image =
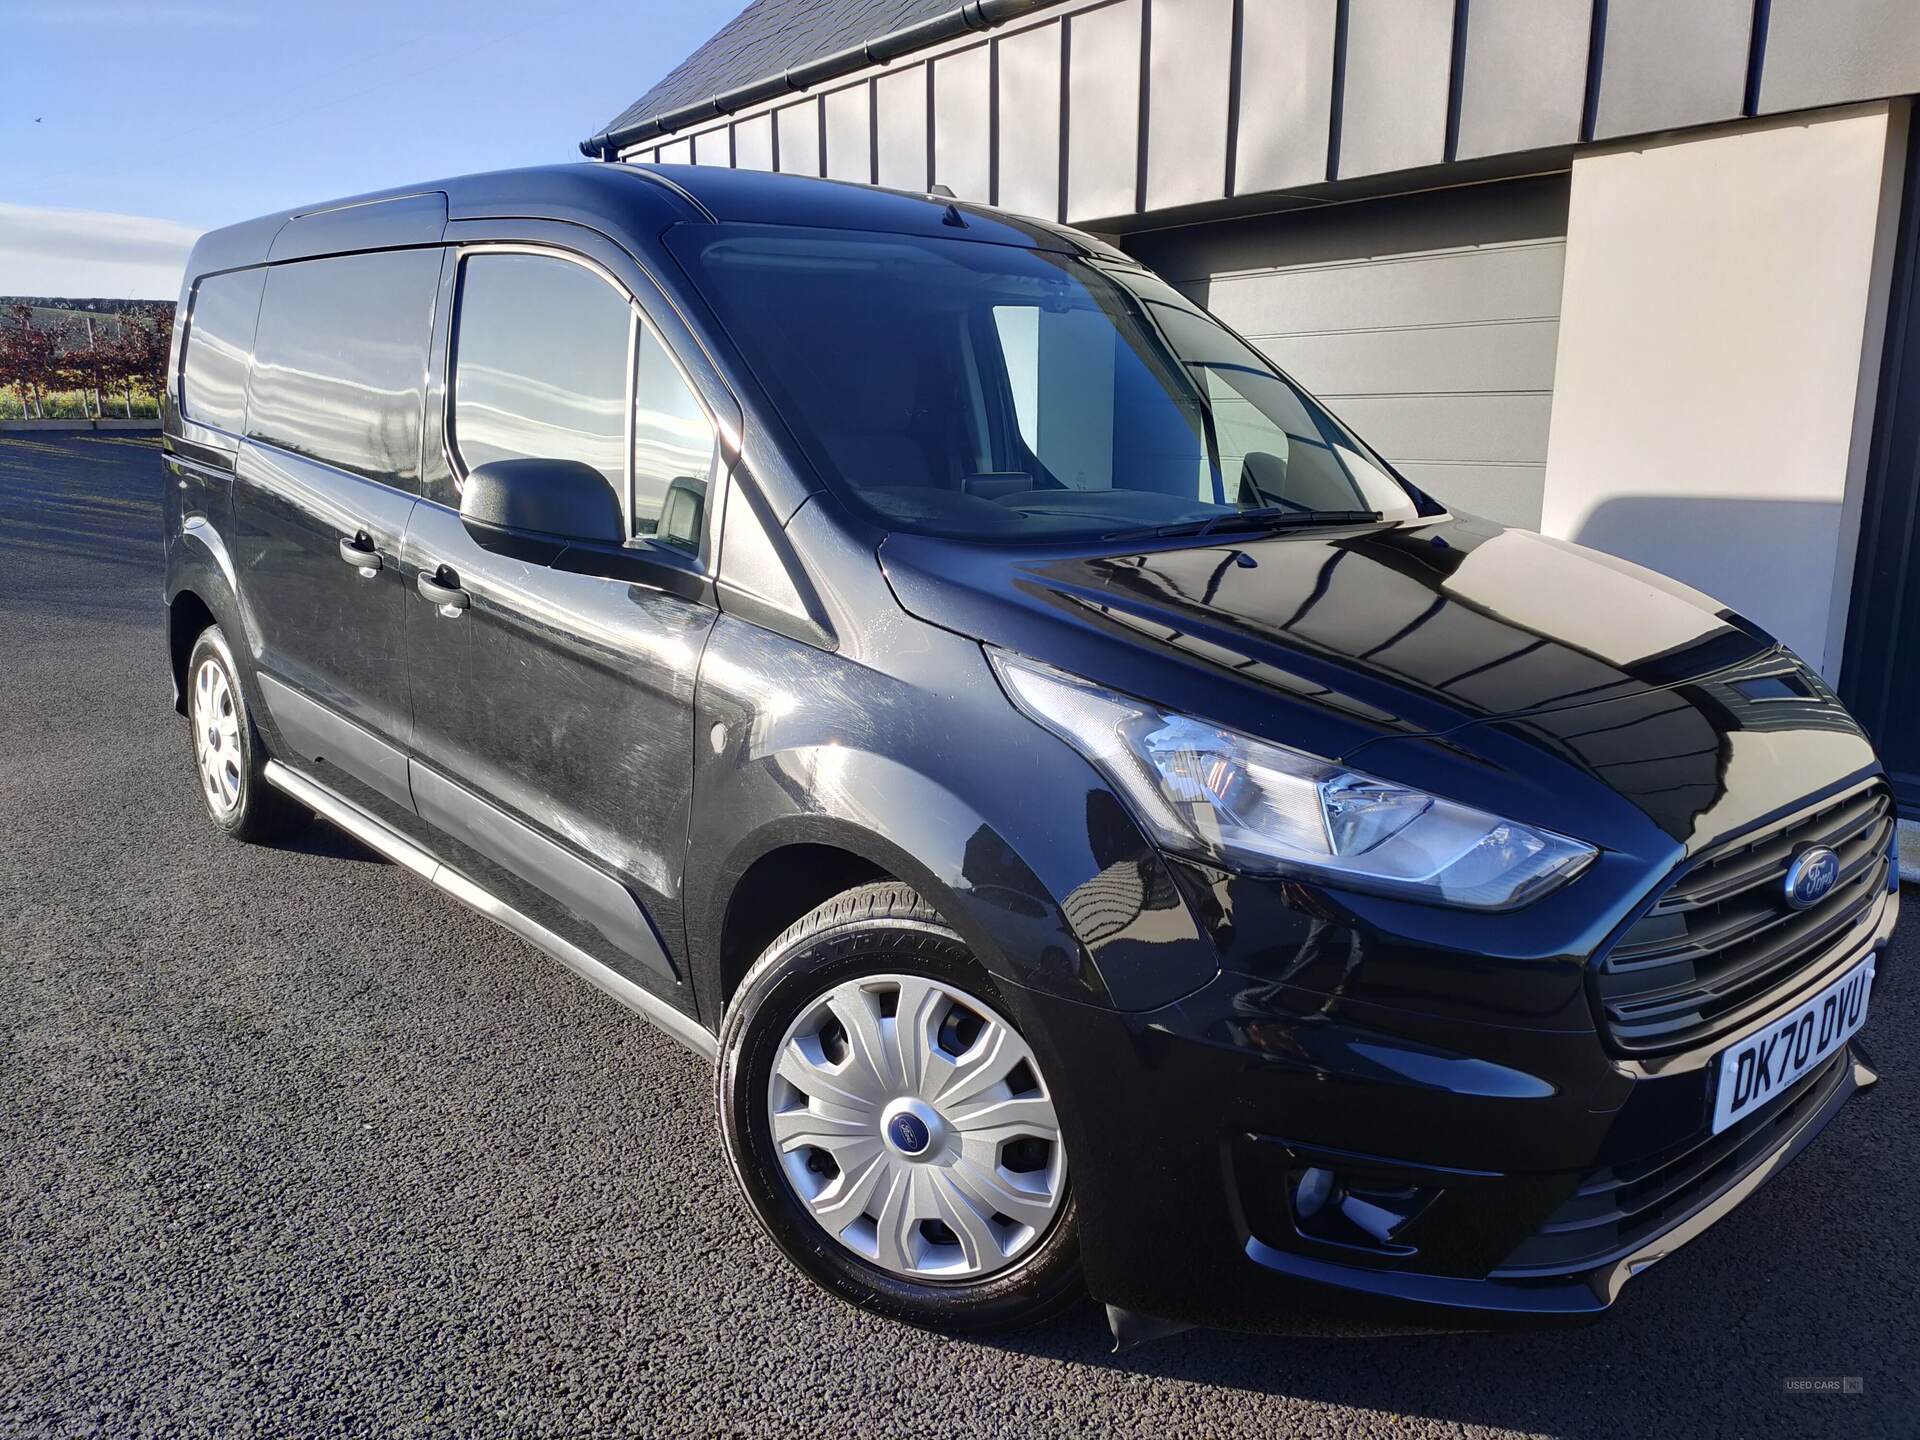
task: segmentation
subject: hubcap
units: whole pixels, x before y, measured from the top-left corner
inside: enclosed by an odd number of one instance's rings
[[[915,1280],[977,1279],[1008,1266],[1045,1236],[1065,1197],[1066,1165],[1056,1114],[1032,1051],[1004,1018],[966,991],[921,976],[883,975],[842,983],[817,998],[796,1018],[783,1039],[769,1088],[769,1125],[790,1187],[815,1220],[844,1247],[897,1275]]]
[[[217,816],[225,817],[238,807],[242,761],[239,737],[239,715],[225,670],[211,657],[198,666],[192,685],[192,719],[196,758],[206,801]]]

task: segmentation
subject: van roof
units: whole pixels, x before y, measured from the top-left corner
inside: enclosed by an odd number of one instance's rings
[[[882,189],[864,184],[709,166],[577,162],[448,178],[291,209],[207,232],[196,244],[187,267],[187,283],[206,273],[304,256],[397,245],[437,243],[448,221],[506,217],[551,219],[587,225],[631,244],[649,246],[662,230],[676,223],[752,223],[929,235],[1065,251],[1131,262],[1122,252],[1068,227],[938,196]]]

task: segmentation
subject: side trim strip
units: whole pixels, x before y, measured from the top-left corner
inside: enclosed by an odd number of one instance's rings
[[[717,1039],[699,1023],[509,905],[355,805],[277,760],[267,761],[264,778],[383,855],[417,873],[480,914],[522,937],[710,1062],[717,1057]]]
[[[408,755],[362,726],[261,670],[255,673],[272,718],[291,749],[308,762],[334,764],[405,810],[419,811],[409,784]]]

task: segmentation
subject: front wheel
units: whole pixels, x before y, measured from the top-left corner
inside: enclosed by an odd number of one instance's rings
[[[1010,1019],[990,979],[957,935],[908,886],[883,882],[853,889],[818,908],[777,939],[744,979],[721,1031],[720,1116],[731,1163],[758,1217],[787,1254],[816,1282],[842,1298],[931,1329],[977,1331],[1037,1323],[1081,1297],[1075,1206],[1054,1098],[1037,1057]]]

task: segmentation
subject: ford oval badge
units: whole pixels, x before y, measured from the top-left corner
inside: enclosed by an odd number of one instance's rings
[[[1784,893],[1788,904],[1797,910],[1806,910],[1817,904],[1832,891],[1839,878],[1839,859],[1833,850],[1825,847],[1814,847],[1804,851],[1795,858],[1784,877]]]

